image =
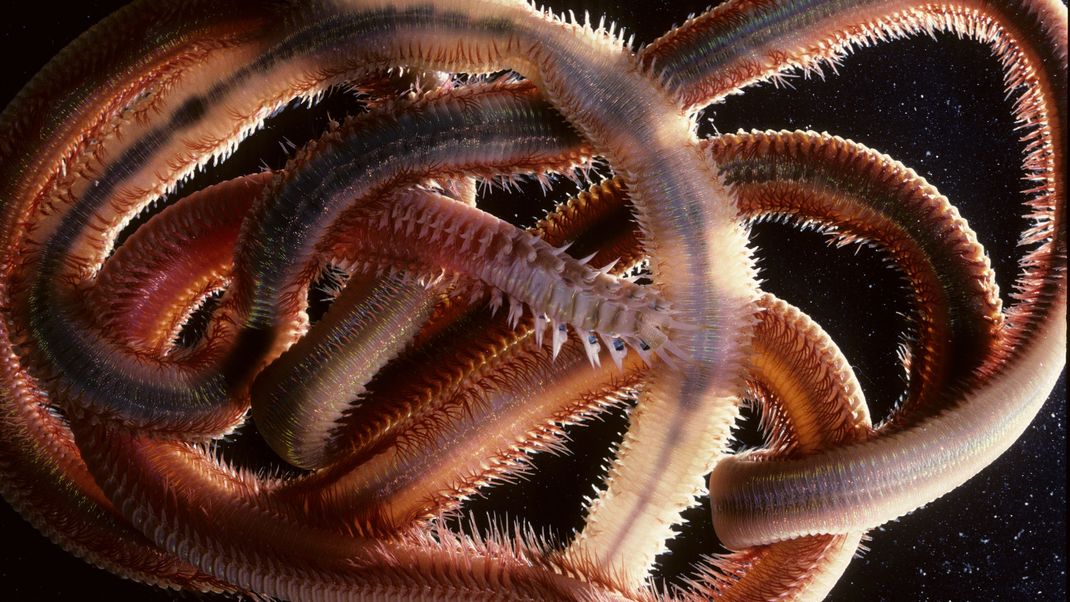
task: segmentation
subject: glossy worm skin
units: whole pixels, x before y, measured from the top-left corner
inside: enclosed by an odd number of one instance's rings
[[[162,587],[304,599],[482,599],[821,598],[842,573],[867,530],[926,504],[976,474],[1014,442],[1036,414],[1064,366],[1066,297],[1065,175],[1067,50],[1065,5],[1044,1],[922,3],[734,1],[719,5],[637,51],[600,24],[557,17],[519,1],[322,0],[273,3],[137,2],[88,33],[45,69],[0,116],[0,493],[29,520],[66,549],[117,574]],[[750,132],[697,140],[694,111],[758,81],[780,81],[786,69],[826,69],[856,45],[939,30],[991,44],[1002,66],[1026,145],[1028,228],[1013,304],[1004,310],[985,251],[949,201],[908,168],[858,143],[812,132]],[[780,219],[827,231],[839,245],[861,241],[881,249],[901,273],[914,306],[904,397],[889,421],[874,425],[851,367],[830,338],[800,311],[760,290],[746,237],[749,222]],[[628,425],[575,538],[554,544],[520,528],[479,535],[450,532],[444,518],[478,490],[524,472],[531,454],[564,449],[568,426],[626,405]],[[243,139],[296,99],[312,101],[337,84],[365,91],[369,112],[333,125],[279,170],[236,178],[179,199],[120,242],[118,235],[141,212],[209,163],[225,160]],[[527,231],[485,213],[474,201],[476,180],[562,173],[581,182],[594,163],[608,163],[616,177],[592,185]],[[715,528],[732,553],[705,562],[683,587],[660,592],[645,581],[685,510],[707,497]],[[283,460],[306,471],[268,478],[219,461],[213,442],[250,420]],[[727,447],[744,398],[761,414],[765,448],[733,455]],[[322,320],[309,324],[308,290],[325,269],[341,274],[335,301]],[[190,345],[175,342],[187,322],[204,313],[208,327]],[[458,76],[507,69],[526,78]]]

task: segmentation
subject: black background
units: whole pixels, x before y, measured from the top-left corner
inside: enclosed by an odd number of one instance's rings
[[[894,42],[858,52],[847,59],[838,78],[792,80],[793,90],[763,85],[705,111],[703,134],[749,129],[813,129],[851,138],[886,153],[913,168],[948,196],[970,223],[991,256],[1006,302],[1020,252],[1015,244],[1023,223],[1016,191],[1022,189],[1020,155],[997,64],[985,47],[948,36]],[[1065,377],[1024,436],[1000,459],[961,488],[919,511],[871,531],[870,551],[855,559],[831,595],[834,600],[878,599],[899,600],[1066,599],[1066,396]],[[784,226],[764,225],[755,228],[754,241],[766,288],[804,309],[830,332],[854,366],[878,418],[903,388],[894,349],[905,326],[906,297],[877,253],[866,248],[831,249],[817,234],[800,234]],[[39,535],[6,505],[0,503],[0,588],[10,599],[68,600],[99,592],[115,599],[167,599],[198,596],[157,591],[118,579],[71,557]],[[544,476],[493,491],[488,499],[472,504],[473,512],[525,517],[538,527],[566,530],[575,524],[579,497],[589,491],[589,484],[565,489],[561,475],[590,473],[597,461],[586,442],[619,430],[620,420],[611,419],[592,428],[575,430],[578,451],[572,456],[539,460]],[[82,2],[75,10],[48,3],[23,3],[18,19],[10,15],[0,26],[0,55],[5,59],[0,104],[5,103],[57,50],[123,2]],[[566,5],[558,0],[554,8],[588,8],[596,18],[603,13],[637,34],[637,40],[647,42],[705,5],[667,2],[625,3],[585,0]],[[717,550],[705,508],[699,508],[666,562],[665,575],[680,574],[700,554]],[[264,133],[263,161],[279,166],[285,157],[274,145],[283,134],[298,141],[303,134],[280,127]]]

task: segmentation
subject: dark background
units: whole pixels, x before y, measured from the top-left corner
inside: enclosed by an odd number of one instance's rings
[[[749,129],[813,129],[851,138],[886,153],[913,168],[948,196],[970,223],[991,256],[1006,303],[1020,253],[1015,244],[1024,222],[1015,192],[1023,188],[1020,153],[996,61],[984,46],[947,36],[893,42],[857,52],[846,60],[840,75],[826,81],[793,79],[794,90],[762,85],[705,111],[703,134]],[[833,592],[831,599],[936,600],[1005,600],[1066,599],[1066,396],[1065,377],[1024,436],[1000,459],[967,484],[929,506],[870,532],[869,551],[854,560]],[[854,366],[877,418],[881,418],[904,386],[894,351],[904,330],[908,299],[877,253],[867,248],[832,249],[816,234],[800,234],[784,226],[764,225],[755,228],[754,241],[766,288],[802,308],[830,332]],[[40,536],[4,503],[0,503],[0,591],[9,599],[80,599],[96,591],[115,599],[169,599],[198,597],[153,590],[115,578],[70,556]],[[589,491],[600,442],[621,429],[619,417],[573,432],[577,450],[573,456],[539,459],[540,474],[516,486],[501,487],[470,507],[480,517],[487,511],[528,518],[536,527],[565,532],[576,524],[580,497]],[[71,11],[49,3],[23,3],[18,19],[10,15],[0,26],[0,56],[6,57],[0,104],[5,103],[57,50],[123,2],[84,2]],[[623,3],[587,0],[567,4],[557,0],[554,8],[589,8],[595,18],[604,13],[647,42],[706,5],[668,2]],[[699,554],[717,551],[706,508],[698,508],[665,562],[664,576],[682,575]],[[298,126],[272,126],[260,136],[249,161],[281,166],[286,157],[276,144],[284,136],[298,142],[311,137],[324,120],[324,112],[298,118]],[[329,99],[333,111],[345,110],[351,99]],[[576,486],[565,489],[561,475],[575,475]]]

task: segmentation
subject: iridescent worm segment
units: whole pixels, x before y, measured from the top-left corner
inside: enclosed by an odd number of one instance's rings
[[[159,587],[258,594],[286,599],[486,599],[821,598],[831,589],[868,530],[944,495],[989,464],[1019,437],[1055,384],[1065,355],[1067,10],[1052,1],[729,0],[637,51],[610,27],[507,0],[247,2],[243,0],[144,1],[107,18],[56,57],[0,114],[0,490],[7,502],[63,548],[114,573]],[[946,31],[990,45],[1000,62],[1025,142],[1027,228],[1013,306],[1003,309],[985,251],[949,201],[908,167],[850,140],[809,132],[744,132],[699,141],[696,111],[747,86],[837,62],[856,45]],[[760,291],[747,242],[748,223],[764,218],[818,226],[842,242],[864,241],[882,249],[903,274],[916,308],[904,399],[888,422],[874,425],[852,368],[822,329],[793,306]],[[565,446],[563,427],[632,401],[627,430],[574,538],[551,544],[523,530],[474,535],[449,531],[444,520],[469,494],[529,468],[529,455]],[[294,101],[313,101],[335,85],[366,91],[369,111],[338,124],[294,155],[284,169],[240,177],[180,198],[118,243],[119,233],[144,210],[206,165],[224,160],[267,119]],[[589,176],[594,162],[616,173],[558,207],[528,231],[490,215],[475,204],[475,183],[519,177]],[[708,498],[718,536],[734,553],[713,558],[673,590],[656,589],[646,580],[684,511]],[[295,476],[269,478],[221,463],[214,443],[250,419]],[[759,407],[767,446],[732,456],[727,445],[743,398]],[[315,324],[308,316],[308,288],[326,272],[334,275],[338,298]],[[207,328],[192,344],[175,338],[207,306]],[[577,260],[567,246],[595,252]]]

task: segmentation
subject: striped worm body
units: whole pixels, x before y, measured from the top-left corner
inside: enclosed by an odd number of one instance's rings
[[[1033,247],[1021,261],[1022,271],[1015,285],[1019,301],[1007,313],[1005,324],[990,316],[989,351],[964,365],[948,367],[961,372],[959,378],[921,402],[910,400],[901,420],[914,426],[895,425],[883,440],[830,450],[822,457],[760,466],[737,457],[720,465],[711,478],[715,524],[725,545],[741,547],[813,533],[836,533],[878,525],[928,503],[963,482],[1001,454],[1017,438],[1032,419],[1062,370],[1065,347],[1066,250],[1065,225],[1065,171],[1058,169],[1065,152],[1067,34],[1043,19],[1051,13],[1065,18],[1066,8],[1042,2],[1029,11],[1003,13],[1003,9],[963,14],[949,7],[942,18],[921,18],[906,11],[900,26],[904,35],[924,26],[950,28],[993,45],[1004,67],[1009,90],[1022,85],[1024,92],[1015,106],[1018,118],[1029,133],[1025,169],[1040,185],[1027,192],[1026,202],[1033,225],[1022,242]],[[764,516],[777,516],[778,526],[755,524],[757,506]],[[931,405],[914,418],[914,404]],[[975,295],[994,308],[993,295]],[[930,254],[933,265],[948,262]],[[971,354],[979,349],[976,342],[966,349]],[[766,504],[751,505],[756,498],[770,501]],[[926,387],[924,377],[913,382]],[[975,262],[974,272],[985,265]],[[819,498],[826,503],[809,504]]]

